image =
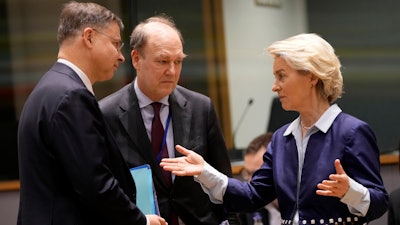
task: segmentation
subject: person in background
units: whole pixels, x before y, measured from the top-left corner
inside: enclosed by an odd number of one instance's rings
[[[275,131],[264,157],[262,166],[254,173],[250,182],[244,182],[224,176],[214,169],[199,155],[181,146],[175,148],[185,156],[174,159],[164,159],[160,165],[166,170],[180,176],[194,176],[209,195],[213,202],[223,204],[228,211],[254,210],[261,207],[277,198],[282,219],[282,224],[306,225],[311,224],[365,224],[383,215],[388,209],[388,197],[380,173],[379,153],[375,135],[368,124],[342,111],[335,102],[341,96],[343,83],[342,75],[340,70],[341,64],[331,45],[317,34],[300,34],[274,43],[268,47],[268,52],[274,57],[273,72],[275,79],[271,89],[277,93],[284,109],[299,112],[299,116],[291,123],[283,126]]]
[[[267,149],[267,146],[271,139],[274,132],[267,132],[256,137],[250,142],[245,151],[244,156],[244,161],[243,168],[241,172],[241,175],[244,180],[250,181],[252,176],[257,169],[260,168],[263,162],[263,156]],[[278,203],[276,199],[275,200],[263,207],[259,209],[254,213],[244,213],[240,214],[241,224],[244,225],[253,225],[255,216],[261,215],[262,221],[264,225],[281,225],[281,220]]]
[[[92,89],[92,85],[96,82],[111,79],[120,64],[125,60],[121,52],[122,45],[120,31],[124,27],[121,19],[107,9],[95,3],[84,3],[70,2],[65,4],[61,12],[57,36],[59,45],[58,60],[46,74],[39,81],[25,103],[19,120],[18,137],[19,170],[20,174],[20,198],[18,224],[63,225],[80,224],[113,225],[166,225],[165,220],[157,215],[145,215],[135,206],[135,184],[111,134],[107,127]]]
[[[186,56],[183,49],[183,37],[171,18],[164,14],[145,19],[134,28],[130,37],[131,54],[132,64],[136,71],[136,77],[134,81],[100,101],[100,107],[115,137],[122,153],[130,168],[145,164],[149,164],[152,170],[153,178],[161,216],[165,218],[170,225],[183,224],[189,225],[204,224],[214,225],[219,224],[228,218],[231,225],[238,219],[236,214],[226,215],[222,205],[212,203],[199,184],[192,179],[184,177],[175,177],[163,172],[159,165],[161,158],[180,156],[173,147],[177,144],[188,146],[208,160],[212,166],[226,176],[231,177],[232,173],[225,143],[215,110],[210,98],[177,85],[179,80],[183,61]]]

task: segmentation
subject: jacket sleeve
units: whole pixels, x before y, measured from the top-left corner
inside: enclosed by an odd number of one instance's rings
[[[78,195],[83,205],[93,212],[114,224],[146,224],[146,219],[145,217],[122,189],[119,182],[114,175],[112,168],[115,163],[123,163],[123,161],[119,162],[110,162],[116,157],[110,157],[110,154],[114,154],[117,149],[113,149],[108,141],[109,137],[106,131],[105,123],[96,100],[93,95],[86,90],[76,90],[68,93],[61,101],[55,114],[52,118],[50,125],[50,138],[49,142],[55,150],[54,154],[60,164],[61,170],[65,171],[66,176],[64,179],[70,180],[72,187]]]
[[[385,189],[380,173],[379,150],[376,143],[376,139],[374,134],[370,127],[365,122],[354,122],[352,128],[347,130],[346,139],[346,148],[345,152],[346,156],[346,161],[343,166],[349,176],[357,182],[367,188],[370,194],[370,205],[366,216],[369,222],[370,221],[380,217],[386,212],[388,205],[388,195]]]

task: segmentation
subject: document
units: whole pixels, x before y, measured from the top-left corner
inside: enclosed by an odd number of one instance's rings
[[[153,214],[160,215],[158,205],[156,194],[152,178],[152,172],[150,166],[147,164],[145,164],[140,166],[131,168],[130,171],[136,185],[136,204],[141,211],[145,214]]]

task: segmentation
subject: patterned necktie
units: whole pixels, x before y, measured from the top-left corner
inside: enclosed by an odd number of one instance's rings
[[[162,104],[158,102],[154,102],[150,105],[152,105],[154,110],[154,115],[152,123],[151,135],[151,139],[153,151],[157,161],[157,163],[161,163],[159,161],[163,158],[168,158],[168,152],[166,143],[164,143],[164,145],[163,149],[161,149],[164,136],[164,129],[161,122],[160,115],[160,109]],[[166,171],[161,168],[163,175],[168,187],[172,186],[171,185],[171,173],[167,171]]]
[[[168,158],[168,152],[167,147],[165,142],[162,151],[161,149],[164,136],[164,129],[161,122],[160,115],[160,109],[162,104],[158,102],[154,102],[150,105],[152,105],[154,110],[154,115],[152,123],[151,134],[151,139],[153,151],[156,158],[158,164],[162,157],[163,158]],[[166,171],[161,168],[162,173],[164,177],[164,179],[168,187],[170,188],[172,183],[171,174],[170,172]],[[177,215],[173,212],[171,212],[170,218],[168,222],[169,222],[170,225],[178,225],[178,219]],[[159,156],[161,150],[161,158],[159,160]]]

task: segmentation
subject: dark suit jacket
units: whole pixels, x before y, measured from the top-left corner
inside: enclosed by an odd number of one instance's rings
[[[161,173],[161,169],[155,159],[138,104],[138,100],[132,82],[113,94],[99,101],[100,107],[116,138],[119,147],[129,166],[133,167],[149,163],[153,172],[153,179],[158,199],[161,216],[167,219],[171,209],[188,225],[205,224],[219,224],[224,216],[222,205],[215,205],[210,202],[209,198],[203,191],[198,183],[194,181],[193,177],[176,177],[171,192],[166,186]],[[211,101],[208,97],[178,86],[169,97],[170,109],[174,135],[174,144],[179,144],[202,155],[207,162],[226,175],[231,176],[231,167],[222,133]],[[175,156],[180,156],[179,152],[175,151]]]
[[[390,193],[389,201],[388,220],[388,225],[400,225],[400,188],[395,190]]]
[[[128,169],[103,118],[96,99],[87,89],[76,73],[66,65],[57,62],[42,78],[31,93],[25,104],[19,121],[18,138],[18,144],[21,188],[18,224],[63,225],[79,224],[83,225],[116,224],[146,224],[146,218],[135,205],[135,186]]]

